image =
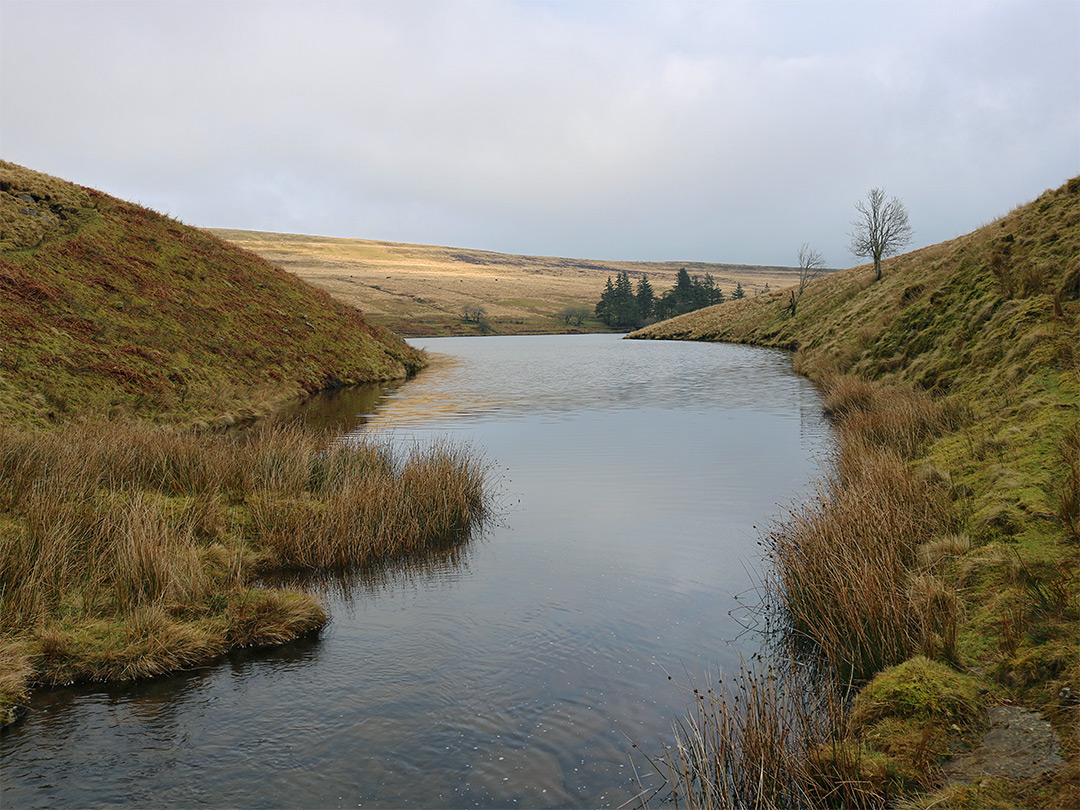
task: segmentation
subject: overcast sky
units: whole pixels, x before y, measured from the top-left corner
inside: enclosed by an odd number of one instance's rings
[[[151,206],[193,225],[347,236],[587,258],[794,264],[799,244],[810,241],[837,268],[858,263],[846,249],[854,203],[876,185],[906,202],[918,247],[968,232],[1080,173],[1080,2],[1073,0],[886,2],[772,2],[411,0],[339,2],[72,2],[0,0],[0,153],[5,159]]]

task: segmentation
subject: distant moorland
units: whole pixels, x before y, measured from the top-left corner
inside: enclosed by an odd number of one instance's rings
[[[798,268],[787,267],[681,262],[632,262],[510,255],[476,250],[353,239],[221,229],[211,229],[218,236],[255,253],[360,310],[368,320],[406,336],[427,336],[477,333],[478,325],[462,320],[463,308],[482,306],[493,331],[499,334],[558,333],[568,328],[556,315],[566,307],[587,306],[591,311],[603,292],[606,279],[626,270],[634,280],[646,273],[658,295],[673,285],[681,268],[695,275],[711,274],[722,291],[729,296],[740,282],[747,296],[790,285],[798,280]],[[591,318],[581,327],[585,330],[607,329]]]

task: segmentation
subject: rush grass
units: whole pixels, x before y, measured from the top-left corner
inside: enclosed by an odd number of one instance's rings
[[[269,427],[219,435],[134,423],[72,423],[53,430],[26,430],[0,426],[0,705],[8,719],[32,686],[145,677],[205,662],[233,647],[280,643],[321,627],[328,619],[322,604],[307,592],[256,586],[260,578],[279,571],[345,571],[383,564],[393,558],[461,543],[484,516],[484,466],[467,449],[440,444],[401,454],[382,444],[336,441],[297,427]]]
[[[876,284],[870,267],[859,267],[816,281],[794,318],[784,312],[782,291],[672,319],[631,337],[747,342],[796,350],[796,368],[821,384],[839,436],[835,469],[812,501],[795,507],[768,538],[774,573],[768,588],[796,643],[824,658],[835,682],[870,694],[890,673],[924,659],[946,669],[920,673],[943,684],[951,673],[972,678],[978,689],[964,692],[983,710],[1003,698],[1039,709],[1058,728],[1069,764],[1058,773],[1001,784],[995,807],[1070,807],[1080,805],[1080,744],[1074,731],[1080,724],[1080,607],[1080,304],[1080,177],[966,236],[892,259]],[[901,801],[898,794],[925,791],[919,806],[966,807],[957,789],[940,790],[934,770],[954,739],[959,723],[932,715],[913,730],[910,708],[897,708],[860,724],[839,716],[818,740],[844,739],[847,751],[867,751],[857,762],[882,760],[887,778],[868,791],[836,802],[821,793],[811,804],[874,806]],[[827,778],[839,792],[862,776],[845,765]],[[744,723],[744,716],[720,713],[707,715],[718,724]],[[705,736],[727,746],[727,735],[710,730]],[[726,806],[701,793],[703,801],[692,806]],[[926,691],[914,688],[909,694],[916,703]],[[783,718],[760,721],[783,729]]]

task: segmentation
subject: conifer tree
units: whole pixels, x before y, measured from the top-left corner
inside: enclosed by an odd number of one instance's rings
[[[636,290],[636,297],[639,315],[642,321],[646,322],[652,317],[654,309],[655,294],[647,276],[643,274],[638,282]]]
[[[611,321],[615,299],[615,289],[611,277],[608,276],[604,291],[601,295],[601,297],[595,308],[595,313],[598,319],[602,321],[605,325],[612,326]]]

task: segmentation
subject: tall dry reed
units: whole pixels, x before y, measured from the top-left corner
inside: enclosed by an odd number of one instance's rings
[[[894,448],[869,441],[859,420],[851,430],[848,416],[841,421],[840,450],[833,472],[815,501],[798,506],[768,536],[773,577],[772,587],[790,622],[793,633],[815,645],[843,679],[864,680],[919,651],[954,656],[960,600],[921,570],[918,548],[949,528],[947,494],[933,482],[916,476]]]
[[[137,423],[70,424],[52,431],[24,431],[0,426],[0,635],[37,645],[40,660],[54,661],[58,678],[82,677],[92,670],[74,659],[96,659],[102,678],[156,672],[231,644],[275,643],[326,619],[312,596],[251,590],[254,579],[280,568],[315,570],[354,568],[381,562],[403,553],[460,542],[483,519],[486,469],[466,448],[440,444],[400,455],[381,443],[343,442],[297,427],[280,426],[231,434],[187,432]],[[154,646],[187,645],[149,662]]]
[[[765,538],[771,567],[763,586],[766,605],[779,612],[784,633],[779,648],[802,661],[822,662],[813,678],[802,665],[745,668],[724,688],[691,689],[692,703],[685,719],[676,726],[677,745],[662,761],[674,804],[692,808],[884,807],[891,785],[884,758],[852,740],[846,695],[852,686],[921,652],[930,657],[955,658],[961,599],[939,578],[937,548],[944,549],[951,530],[949,492],[938,478],[914,474],[909,463],[940,434],[965,420],[962,411],[917,391],[882,387],[856,378],[834,378],[827,383],[827,408],[838,429],[838,450],[833,468],[813,499],[794,508]]]
[[[888,784],[878,756],[849,742],[849,713],[844,690],[827,676],[790,662],[777,667],[758,660],[752,665],[743,664],[733,677],[725,679],[722,672],[715,684],[682,686],[688,703],[686,716],[674,726],[675,744],[654,764],[666,781],[665,799],[675,806],[710,810],[797,810],[821,807],[880,808],[888,798]]]

